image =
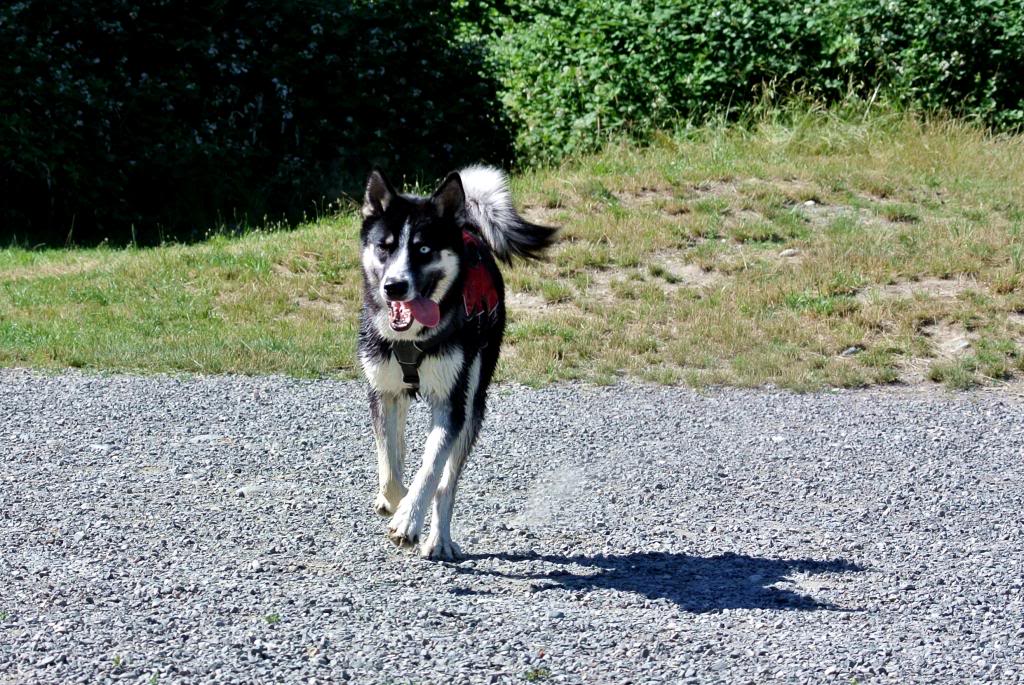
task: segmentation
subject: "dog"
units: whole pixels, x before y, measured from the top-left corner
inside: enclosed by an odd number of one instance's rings
[[[458,480],[484,418],[487,391],[498,360],[506,320],[504,284],[496,261],[511,263],[513,258],[540,259],[556,239],[557,229],[527,222],[513,208],[506,175],[493,167],[471,166],[449,174],[430,197],[398,193],[379,169],[369,174],[362,208],[361,249],[364,289],[357,355],[369,384],[369,404],[377,452],[379,485],[374,507],[381,516],[391,516],[386,535],[399,547],[414,547],[419,543],[428,505],[432,503],[432,527],[419,549],[424,558],[453,561],[462,555],[451,537],[451,521]],[[432,419],[421,465],[407,489],[404,485],[405,423],[410,403],[417,396],[429,404]]]

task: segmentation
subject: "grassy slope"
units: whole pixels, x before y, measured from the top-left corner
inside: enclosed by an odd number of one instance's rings
[[[1024,272],[1024,137],[993,138],[956,121],[921,124],[906,115],[849,112],[772,115],[745,127],[714,126],[667,137],[644,149],[623,145],[557,169],[520,175],[513,183],[518,202],[535,219],[564,226],[563,241],[548,263],[507,270],[512,310],[501,376],[532,383],[575,377],[605,382],[623,373],[661,382],[774,384],[802,389],[930,378],[957,386],[1024,373]],[[357,219],[350,213],[284,232],[148,250],[0,251],[0,364],[130,370],[355,375],[355,328],[360,282],[356,243]]]

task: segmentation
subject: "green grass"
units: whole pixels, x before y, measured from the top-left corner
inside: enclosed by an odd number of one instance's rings
[[[992,136],[968,123],[847,107],[834,110],[774,111],[742,125],[713,124],[662,135],[648,148],[622,144],[556,168],[527,172],[512,179],[517,202],[535,220],[563,226],[562,239],[548,262],[505,269],[511,300],[507,342],[498,377],[533,384],[576,378],[604,384],[626,376],[662,383],[774,385],[797,389],[933,381],[957,388],[1009,380],[1024,374],[1024,286],[1024,136]],[[216,237],[203,244],[146,249],[0,250],[0,365],[129,371],[356,376],[355,341],[361,282],[357,245],[358,221],[353,209],[286,232],[257,232],[237,238]],[[950,352],[944,339],[966,337],[971,346]]]

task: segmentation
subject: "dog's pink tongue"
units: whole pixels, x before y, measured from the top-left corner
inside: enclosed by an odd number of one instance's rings
[[[419,297],[407,303],[410,308],[413,317],[422,324],[427,327],[434,327],[439,323],[440,317],[440,313],[438,304],[428,298],[422,297]]]

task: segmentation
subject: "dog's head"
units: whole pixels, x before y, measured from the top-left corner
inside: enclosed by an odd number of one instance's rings
[[[387,309],[387,327],[395,334],[437,326],[441,316],[439,304],[457,279],[462,242],[460,220],[466,202],[461,179],[457,173],[449,174],[430,198],[397,193],[383,174],[375,169],[368,178],[362,210],[362,260],[365,277],[366,296]]]

